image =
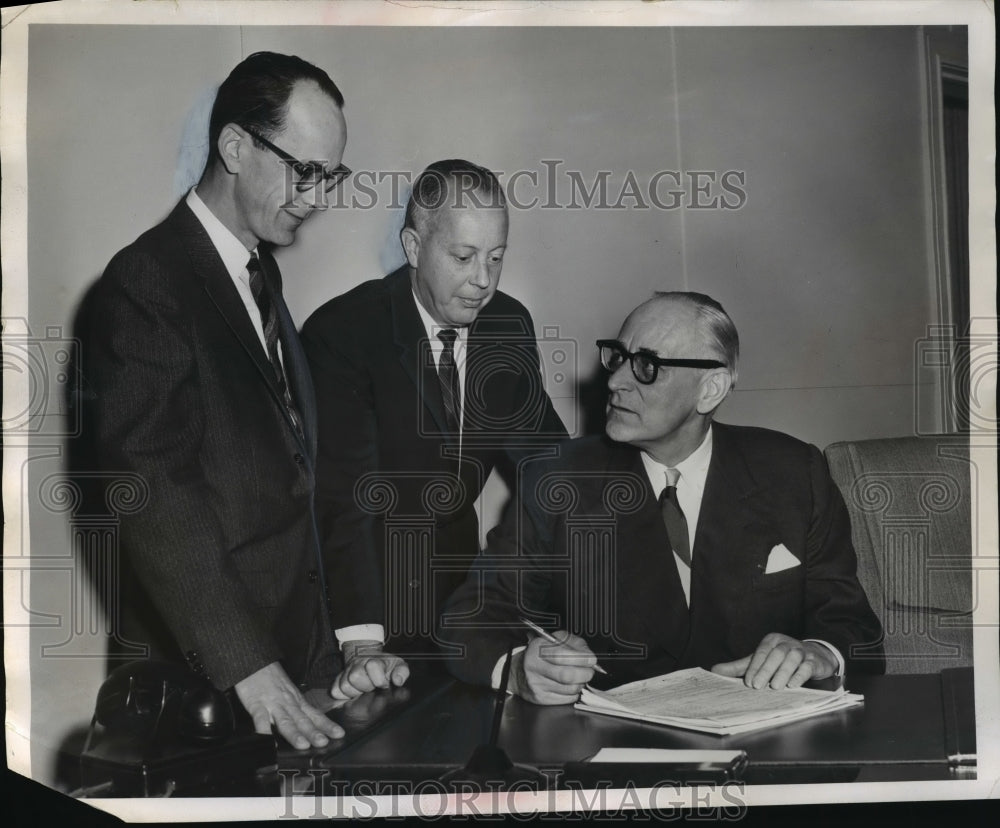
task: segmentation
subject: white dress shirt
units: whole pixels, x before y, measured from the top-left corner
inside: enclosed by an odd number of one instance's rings
[[[457,337],[454,343],[454,359],[458,374],[460,392],[462,403],[460,415],[460,427],[464,424],[466,359],[468,332],[468,326],[443,326],[434,321],[415,293],[412,294],[428,339],[436,370],[439,369],[441,356],[444,349],[444,342],[437,337],[439,333],[450,328],[456,332]]]
[[[710,427],[705,437],[699,446],[686,458],[674,467],[680,474],[676,489],[677,500],[688,527],[689,546],[692,563],[695,555],[695,537],[708,469],[712,453],[712,431]],[[666,485],[666,467],[642,450],[641,458],[654,493],[659,497]],[[674,552],[674,556],[686,601],[690,606],[690,592],[691,568]]]
[[[266,353],[266,343],[261,315],[250,287],[250,275],[247,267],[251,251],[247,250],[243,244],[212,212],[192,188],[187,195],[186,203],[207,232],[243,302],[251,322]],[[284,364],[280,338],[277,344],[279,360]]]

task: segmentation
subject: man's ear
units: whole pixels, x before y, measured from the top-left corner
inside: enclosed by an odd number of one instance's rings
[[[728,370],[724,368],[713,369],[707,373],[700,384],[697,411],[701,414],[708,414],[716,409],[730,392],[732,385],[732,377]]]
[[[417,268],[418,264],[420,247],[420,236],[414,228],[410,227],[404,227],[401,232],[400,236],[403,248],[408,262],[411,267]]]
[[[228,172],[233,173],[239,172],[244,153],[246,152],[251,140],[249,136],[240,130],[233,124],[227,124],[222,128],[217,144],[218,153]]]

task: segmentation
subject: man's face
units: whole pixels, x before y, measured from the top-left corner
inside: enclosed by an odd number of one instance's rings
[[[465,205],[443,207],[431,214],[423,227],[404,231],[404,245],[409,263],[414,270],[413,287],[421,303],[439,325],[459,327],[470,325],[494,295],[500,277],[508,229],[508,220],[505,208]]]
[[[640,384],[634,376],[629,362],[625,361],[608,379],[609,397],[607,405],[606,433],[611,439],[640,447],[664,463],[662,449],[689,436],[694,439],[702,423],[698,409],[705,369],[659,366],[656,380],[651,384]],[[658,298],[639,306],[626,320],[617,338],[630,353],[645,349],[662,358],[714,358],[700,335],[695,311],[682,303]]]
[[[237,222],[241,225],[237,234],[245,243],[252,240],[269,242],[281,246],[292,244],[299,225],[317,209],[326,209],[326,198],[323,183],[305,192],[298,192],[290,183],[290,169],[270,149],[253,145],[248,137],[245,146],[241,148],[239,176],[235,191]],[[341,162],[346,142],[346,124],[342,111],[313,81],[299,81],[293,89],[288,100],[285,129],[269,138],[275,145],[301,161],[319,161],[330,171]]]

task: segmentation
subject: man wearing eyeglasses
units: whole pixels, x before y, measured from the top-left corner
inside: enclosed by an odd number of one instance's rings
[[[479,550],[479,525],[474,504],[491,472],[565,438],[566,432],[543,386],[532,318],[519,301],[497,289],[507,244],[509,218],[504,193],[494,173],[469,161],[454,159],[432,163],[414,182],[400,236],[407,263],[382,279],[365,282],[319,308],[303,327],[303,341],[316,386],[320,428],[317,501],[324,555],[339,588],[333,607],[334,626],[346,660],[333,688],[334,698],[350,698],[376,688],[404,683],[413,669],[445,673],[433,634],[440,606],[462,579]]]
[[[139,474],[148,488],[148,502],[121,518],[120,541],[125,565],[120,590],[121,618],[111,648],[133,652],[141,644],[154,657],[184,662],[222,689],[232,688],[261,733],[275,728],[297,748],[321,747],[344,732],[304,700],[302,686],[332,681],[336,664],[314,518],[315,402],[308,367],[281,291],[281,276],[268,247],[291,245],[302,222],[326,206],[327,193],[348,174],[341,161],[347,139],[341,92],[325,72],[297,57],[261,52],[241,62],[219,88],[209,128],[210,156],[201,180],[162,222],[114,257],[96,287],[90,340],[86,345],[98,458],[106,471]]]
[[[441,635],[464,647],[464,656],[451,661],[452,672],[469,682],[497,684],[506,652],[514,647],[510,689],[536,704],[563,704],[575,701],[585,683],[616,685],[695,665],[741,679],[749,686],[783,688],[854,672],[882,672],[881,629],[858,581],[847,510],[818,449],[779,432],[713,423],[715,413],[736,382],[739,341],[733,322],[716,301],[700,293],[659,293],[629,314],[616,340],[597,341],[602,365],[609,372],[606,435],[566,443],[560,460],[539,462],[527,470],[520,509],[509,515],[490,541],[489,549],[447,606]],[[525,648],[524,617],[548,621],[558,644],[535,636]]]

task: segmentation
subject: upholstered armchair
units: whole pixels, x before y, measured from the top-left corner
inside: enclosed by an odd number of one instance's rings
[[[851,516],[853,541],[858,556],[859,578],[883,627],[887,673],[923,673],[972,664],[972,613],[976,600],[976,574],[972,559],[972,486],[976,486],[976,468],[970,462],[968,440],[956,434],[833,443],[824,450],[834,479],[840,488]]]

